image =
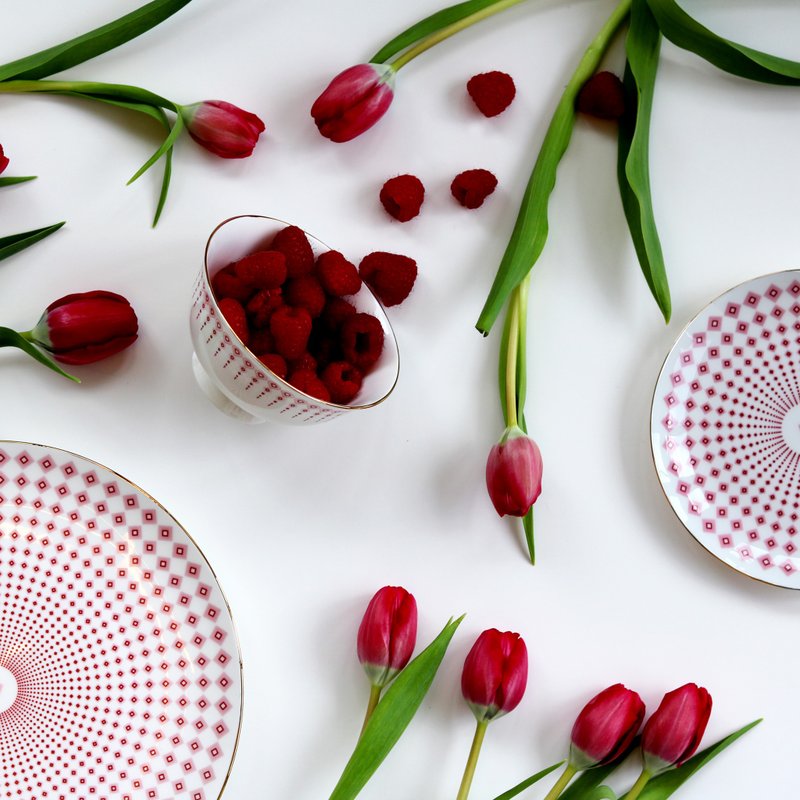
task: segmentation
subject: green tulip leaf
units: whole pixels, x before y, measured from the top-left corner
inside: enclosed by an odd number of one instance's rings
[[[695,53],[724,71],[749,79],[766,83],[784,85],[800,85],[800,63],[768,54],[728,40],[715,34],[696,21],[673,0],[646,0],[663,35],[679,47]]]
[[[559,800],[591,800],[593,791],[603,785],[605,781],[630,755],[634,751],[638,749],[640,740],[637,736],[627,750],[616,759],[608,764],[595,767],[582,772],[572,784],[560,795]]]
[[[623,81],[625,86],[628,109],[619,123],[618,144],[617,175],[622,204],[641,269],[650,290],[667,322],[671,315],[671,299],[664,260],[653,211],[649,170],[649,145],[651,114],[661,39],[661,34],[645,0],[633,0],[630,26],[626,42],[627,62]]]
[[[393,56],[422,39],[472,14],[494,5],[503,0],[468,0],[443,9],[419,21],[402,32],[387,43],[370,59],[370,63],[384,63],[390,60]]]
[[[449,622],[431,644],[410,662],[389,687],[372,714],[339,781],[330,796],[330,800],[351,800],[356,797],[392,749],[420,706],[431,685],[453,636],[464,616]]]
[[[552,765],[531,776],[497,797],[493,800],[510,800],[551,773],[559,767],[563,765],[563,761]]]
[[[20,349],[42,364],[46,366],[58,374],[75,382],[80,384],[80,380],[66,372],[54,361],[42,351],[26,339],[18,332],[6,327],[0,327],[0,347],[12,346]]]
[[[22,183],[34,180],[37,176],[4,176],[0,178],[0,187],[8,186]]]
[[[618,796],[609,786],[601,785],[602,786],[595,787],[588,796],[587,800],[618,800]]]
[[[177,112],[177,106],[170,100],[147,90],[133,85],[83,81],[23,80],[0,81],[0,93],[39,93],[78,96],[105,102],[113,100],[162,107]]]
[[[3,237],[0,237],[0,260],[7,258],[45,238],[62,227],[65,223],[64,221],[45,227]]]
[[[78,37],[31,55],[0,66],[0,81],[12,79],[38,79],[57,73],[95,57],[133,39],[154,27],[187,5],[190,0],[154,0],[132,12]]]
[[[649,781],[639,796],[639,800],[666,800],[699,770],[734,742],[762,721],[758,719],[743,727],[695,755],[681,766],[657,776]]]
[[[127,182],[128,185],[132,184],[164,155],[170,153],[174,144],[184,127],[182,118],[179,114],[175,119],[170,131],[158,149],[152,155]]]

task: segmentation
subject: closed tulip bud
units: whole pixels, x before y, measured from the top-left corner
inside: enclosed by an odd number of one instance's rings
[[[462,694],[479,722],[487,722],[508,713],[518,705],[525,691],[528,671],[527,647],[519,634],[489,629],[480,635],[466,658],[462,674]]]
[[[689,683],[665,695],[658,708],[646,722],[642,736],[642,745],[645,772],[652,776],[659,774],[674,766],[680,766],[694,754],[698,747],[706,728],[712,708],[712,699],[707,690],[693,683]]]
[[[191,137],[207,150],[222,158],[243,158],[251,155],[261,134],[265,129],[265,125],[259,117],[225,101],[211,100],[180,107],[180,114]]]
[[[392,102],[394,94],[395,71],[389,64],[362,64],[348,68],[337,75],[312,105],[311,114],[321,134],[332,141],[340,143],[353,139],[372,127],[385,114]]]
[[[137,339],[138,323],[134,310],[123,296],[107,291],[94,291],[65,296],[49,305],[34,329],[23,335],[52,354],[55,359],[66,364],[79,365],[91,363],[115,354],[132,344]]]
[[[572,730],[569,763],[577,770],[583,770],[613,761],[625,752],[632,742],[642,722],[645,711],[645,706],[638,694],[619,683],[602,691],[585,706],[577,717]]]
[[[6,168],[8,166],[9,160],[4,154],[4,151],[2,145],[0,145],[0,173],[2,173]]]
[[[541,454],[536,443],[517,426],[510,426],[505,432],[499,443],[491,449],[486,466],[486,482],[489,495],[496,510],[501,517],[507,514],[519,517],[525,516],[541,493],[543,466]]]
[[[408,663],[415,647],[417,627],[417,608],[414,596],[401,587],[386,586],[379,590],[370,601],[359,628],[357,642],[358,657],[374,687],[382,687],[389,683]]]

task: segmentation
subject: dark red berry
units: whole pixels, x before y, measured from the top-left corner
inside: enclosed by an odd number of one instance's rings
[[[279,287],[286,280],[287,272],[286,259],[284,255],[277,251],[258,251],[238,260],[234,266],[235,273],[248,286],[253,290],[272,289]]]
[[[320,378],[311,370],[299,370],[290,374],[288,380],[293,386],[302,392],[316,398],[326,402],[330,401],[330,396],[327,388]]]
[[[360,262],[359,271],[362,278],[370,287],[385,306],[392,306],[400,304],[411,292],[417,276],[417,266],[414,260],[406,256],[378,251],[368,255]]]
[[[463,206],[470,209],[475,209],[481,206],[486,198],[493,193],[497,185],[497,179],[490,171],[483,169],[471,169],[458,174],[451,183],[451,192],[454,198]]]
[[[335,403],[342,405],[349,404],[356,396],[361,388],[363,377],[361,371],[351,364],[345,361],[339,361],[329,364],[323,371],[321,377],[329,392],[331,400]]]
[[[245,311],[242,305],[236,300],[232,298],[224,298],[218,301],[218,305],[221,312],[233,331],[246,347],[249,342],[250,334]]]
[[[625,111],[625,93],[622,81],[614,73],[603,71],[594,75],[584,84],[579,93],[576,102],[576,107],[579,112],[598,118],[606,120],[613,120],[621,118]]]
[[[339,297],[357,293],[361,287],[361,279],[355,266],[350,262],[338,251],[328,251],[323,253],[317,258],[316,267],[316,274],[325,292],[330,296]]]
[[[425,190],[421,180],[414,175],[404,174],[390,179],[385,182],[380,192],[380,201],[387,212],[398,221],[405,222],[417,216],[424,200]]]
[[[481,113],[488,117],[493,117],[503,112],[512,102],[516,93],[515,85],[512,77],[506,73],[498,71],[491,71],[473,76],[467,83],[467,91]]]
[[[298,358],[305,350],[311,330],[312,323],[310,315],[305,308],[299,307],[282,306],[274,311],[270,319],[270,331],[274,338],[276,351],[286,359]]]
[[[314,257],[312,248],[304,232],[298,226],[288,226],[276,234],[272,242],[272,249],[279,251],[285,255],[288,277],[297,277],[311,272],[314,265]]]
[[[305,308],[313,319],[321,314],[326,304],[326,298],[322,286],[314,275],[303,275],[288,280],[285,287],[285,300],[290,305]]]
[[[382,351],[384,342],[384,333],[380,322],[372,315],[365,313],[358,313],[344,321],[341,328],[340,338],[344,359],[365,372],[376,363]]]

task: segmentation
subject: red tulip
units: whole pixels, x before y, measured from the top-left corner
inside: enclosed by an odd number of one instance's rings
[[[387,111],[393,99],[394,91],[395,70],[388,64],[362,64],[348,68],[337,75],[312,105],[311,114],[321,134],[334,142],[345,142],[357,137],[373,126]]]
[[[500,441],[491,449],[486,466],[486,480],[488,492],[494,506],[500,516],[508,515],[524,517],[541,493],[543,465],[541,454],[535,442],[523,433],[520,428],[513,426],[507,429]]]
[[[371,600],[359,628],[357,642],[358,657],[373,685],[379,687],[385,686],[406,666],[414,650],[417,628],[417,608],[414,596],[401,587],[386,586],[379,590]]]
[[[645,711],[645,706],[638,694],[619,683],[602,691],[585,706],[577,717],[572,730],[569,762],[576,770],[582,770],[614,761],[630,746],[642,722]]]
[[[53,355],[55,359],[63,363],[77,365],[91,363],[115,354],[132,344],[137,339],[138,323],[136,314],[126,299],[118,294],[105,291],[94,291],[65,296],[49,305],[34,329],[30,333],[30,338]]]
[[[647,721],[642,734],[642,746],[645,772],[652,776],[661,773],[673,766],[679,766],[691,757],[699,746],[710,716],[713,701],[707,690],[693,683],[689,683],[665,695],[658,708]]]
[[[265,129],[265,125],[259,117],[225,101],[211,100],[180,107],[180,113],[191,137],[202,146],[214,154],[223,158],[243,158],[251,155],[261,134]]]
[[[479,722],[489,721],[513,710],[519,703],[525,691],[527,681],[528,665],[527,649],[520,634],[489,629],[480,635],[466,658],[462,674],[462,694]]]
[[[4,151],[2,145],[0,145],[0,173],[2,173],[6,168],[10,160],[4,155]]]

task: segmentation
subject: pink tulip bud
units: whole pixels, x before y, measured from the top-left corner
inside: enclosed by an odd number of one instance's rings
[[[4,154],[4,151],[2,145],[0,145],[0,173],[2,173],[6,168],[8,166],[9,160]]]
[[[619,683],[602,691],[585,706],[577,717],[572,730],[569,764],[577,770],[583,770],[614,761],[630,746],[642,722],[645,711],[645,706],[638,694]]]
[[[507,514],[519,517],[524,517],[541,493],[543,466],[541,454],[535,442],[516,426],[510,426],[505,432],[499,443],[493,446],[489,454],[486,467],[486,480],[488,492],[493,505],[501,517]]]
[[[653,776],[663,772],[673,766],[679,766],[691,757],[697,749],[704,733],[711,713],[712,699],[707,690],[692,682],[666,694],[658,708],[646,722],[642,736],[642,745],[645,771]]]
[[[417,608],[414,596],[401,587],[386,586],[379,590],[370,601],[359,628],[357,642],[358,657],[373,685],[381,687],[386,685],[406,666],[414,650],[417,628]]]
[[[390,106],[394,95],[395,70],[388,64],[361,64],[349,68],[337,75],[312,105],[311,114],[321,134],[334,142],[345,142],[357,137],[378,122]]]
[[[478,722],[486,722],[510,712],[518,705],[525,691],[527,681],[528,665],[527,649],[520,634],[489,629],[480,635],[466,658],[462,674],[462,694],[475,715]]]
[[[100,290],[65,296],[49,305],[34,329],[30,333],[30,338],[53,355],[56,360],[66,364],[80,365],[91,363],[115,354],[132,344],[137,338],[138,322],[135,312],[126,299],[118,294]]]
[[[265,125],[259,117],[225,101],[211,100],[180,107],[181,116],[191,137],[207,150],[222,158],[243,158],[251,155],[261,134],[265,129]]]

